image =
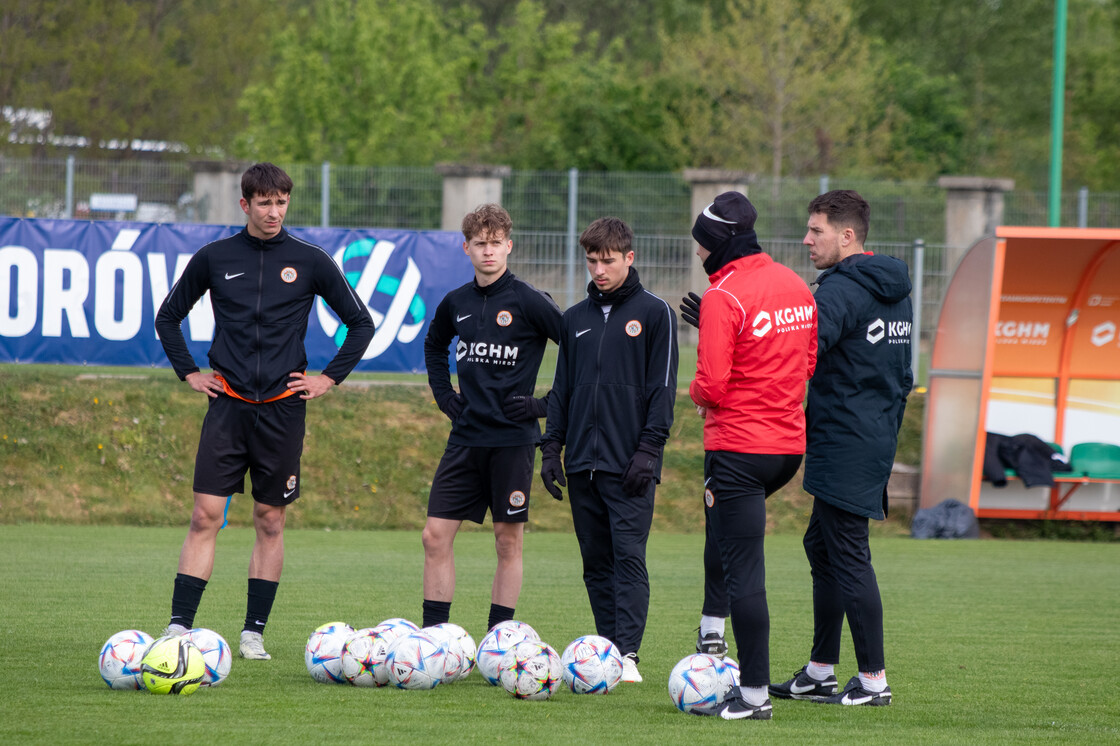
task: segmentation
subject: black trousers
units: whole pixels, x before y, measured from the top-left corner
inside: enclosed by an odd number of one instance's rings
[[[651,486],[645,495],[635,497],[624,494],[620,474],[584,471],[567,475],[573,522],[583,561],[583,577],[598,634],[614,642],[622,654],[637,652],[641,644],[647,619],[650,590],[645,558],[646,548],[653,516],[655,485]]]
[[[746,454],[709,450],[705,455],[705,509],[706,527],[705,556],[705,596],[703,614],[711,616],[730,616],[740,665],[740,684],[751,688],[770,684],[769,645],[769,617],[765,586],[764,540],[766,524],[765,499],[795,476],[803,455]]]
[[[858,670],[867,673],[885,670],[884,646],[883,609],[869,546],[869,519],[846,511],[816,498],[803,542],[811,569],[813,585],[814,635],[811,660],[819,663],[838,664],[843,621],[846,615],[854,645]]]

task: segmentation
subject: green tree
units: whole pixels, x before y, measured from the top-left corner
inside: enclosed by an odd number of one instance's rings
[[[704,13],[699,33],[663,36],[666,83],[679,95],[675,136],[690,154],[692,165],[764,170],[774,177],[830,172],[862,159],[867,139],[866,108],[872,101],[877,72],[866,40],[856,27],[846,3],[835,0],[728,0],[724,14]]]
[[[342,164],[427,165],[458,155],[479,130],[463,103],[463,93],[482,67],[488,43],[481,26],[468,18],[448,19],[428,0],[323,0],[301,10],[273,45],[266,75],[246,87],[240,103],[250,122],[237,144],[237,152],[245,156],[300,161],[328,160]]]

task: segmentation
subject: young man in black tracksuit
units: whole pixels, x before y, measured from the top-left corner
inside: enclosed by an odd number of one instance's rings
[[[587,299],[566,310],[542,450],[542,479],[547,490],[560,500],[560,485],[568,485],[574,526],[583,560],[583,575],[598,634],[613,641],[624,656],[623,681],[640,682],[637,659],[648,612],[649,584],[644,555],[653,516],[655,487],[660,477],[662,451],[672,425],[678,360],[676,316],[668,304],[642,287],[633,265],[632,230],[618,218],[602,218],[593,222],[580,237],[591,278]],[[564,465],[559,456],[564,447]]]
[[[464,250],[475,268],[474,280],[448,293],[437,308],[424,343],[429,383],[437,404],[453,423],[446,449],[434,476],[422,538],[425,552],[423,618],[425,628],[448,621],[455,583],[453,540],[464,519],[481,524],[490,509],[494,530],[498,564],[493,583],[488,628],[513,617],[522,582],[523,529],[527,519],[536,445],[540,439],[539,418],[545,415],[548,397],[534,398],[536,379],[547,341],[559,339],[561,312],[551,297],[514,276],[507,268],[512,222],[506,210],[489,203],[468,214],[463,220]],[[455,337],[460,341],[454,346],[460,392],[451,386],[448,349]]]
[[[368,309],[350,286],[340,268],[324,250],[293,237],[282,228],[293,183],[286,173],[271,163],[259,163],[243,174],[241,207],[247,216],[247,226],[236,235],[208,244],[195,253],[157,312],[155,327],[168,358],[179,378],[210,398],[197,453],[193,485],[194,505],[190,527],[182,548],[173,592],[171,621],[164,634],[181,634],[191,627],[214,563],[215,545],[229,494],[243,491],[246,470],[252,479],[256,538],[249,565],[247,612],[239,648],[244,659],[268,660],[261,637],[274,600],[283,565],[286,507],[299,498],[299,468],[304,438],[306,401],[323,395],[342,381],[361,359],[375,331]],[[309,315],[317,295],[322,297],[347,327],[346,338],[335,356],[319,375],[306,375],[307,359],[304,344]],[[208,355],[211,372],[201,372],[186,344],[180,325],[196,302],[208,292],[214,316],[214,336]]]

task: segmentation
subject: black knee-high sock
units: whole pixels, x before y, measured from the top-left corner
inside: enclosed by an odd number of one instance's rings
[[[194,621],[203,592],[207,585],[207,580],[185,574],[177,573],[174,582],[170,624],[179,624],[189,629],[194,626]]]
[[[247,610],[243,630],[262,633],[267,622],[276,596],[278,582],[249,577],[248,583]]]
[[[514,619],[515,608],[507,607],[492,603],[490,607],[489,617],[487,629],[491,629],[500,622],[512,620]]]
[[[423,620],[422,626],[425,628],[448,622],[449,621],[451,602],[446,602],[424,599],[422,604]]]

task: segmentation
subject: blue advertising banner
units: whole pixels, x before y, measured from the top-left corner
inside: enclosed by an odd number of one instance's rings
[[[169,366],[154,329],[155,312],[195,251],[203,245],[239,231],[239,226],[0,218],[0,361],[125,366]],[[427,325],[443,295],[473,278],[472,265],[462,249],[462,235],[455,232],[291,228],[295,236],[324,248],[336,261],[369,309],[376,325],[375,335],[357,371],[423,372],[423,341]],[[320,298],[310,315],[306,343],[310,370],[321,370],[335,354],[345,333],[333,313]],[[184,336],[198,364],[205,369],[214,323],[208,294],[198,302],[183,324]]]

